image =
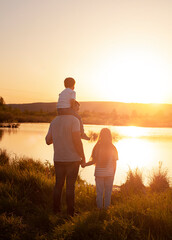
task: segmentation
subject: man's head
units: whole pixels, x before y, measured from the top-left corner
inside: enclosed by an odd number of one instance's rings
[[[65,88],[71,88],[73,91],[75,84],[75,80],[73,78],[69,77],[64,80],[64,84]]]

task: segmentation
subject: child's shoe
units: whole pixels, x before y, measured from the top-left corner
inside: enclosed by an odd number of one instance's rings
[[[90,139],[84,132],[82,135],[81,133],[81,138],[86,140],[90,140]]]

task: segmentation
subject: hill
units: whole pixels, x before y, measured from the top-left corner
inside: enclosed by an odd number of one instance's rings
[[[133,103],[112,102],[80,102],[80,112],[88,111],[93,112],[97,112],[110,113],[115,111],[119,114],[125,114],[130,115],[134,113],[136,113],[143,116],[146,115],[153,115],[157,114],[170,115],[172,114],[172,104],[153,104]],[[7,105],[13,108],[17,108],[21,110],[22,111],[36,111],[51,112],[56,111],[56,102],[47,103],[43,103],[39,102],[38,103],[18,104],[9,104]]]

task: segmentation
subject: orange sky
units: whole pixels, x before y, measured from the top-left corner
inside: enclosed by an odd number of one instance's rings
[[[58,98],[58,93],[63,90],[63,82],[64,78],[70,76],[76,79],[77,101],[111,101],[134,102],[153,102],[172,103],[172,28],[172,0],[166,0],[55,0],[31,0],[27,1],[19,0],[5,0],[0,2],[0,30],[1,34],[0,43],[0,95],[5,99],[6,103],[55,102]]]

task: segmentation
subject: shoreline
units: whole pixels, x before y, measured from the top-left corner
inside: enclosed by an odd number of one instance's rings
[[[0,128],[17,128],[21,125],[19,123],[0,123]]]
[[[160,125],[138,124],[118,124],[102,123],[82,123],[85,125],[96,125],[109,126],[126,127],[134,127],[151,128],[172,128],[172,125]],[[17,128],[21,125],[19,124],[24,124],[28,123],[29,124],[33,124],[31,123],[36,124],[36,123],[38,124],[45,123],[50,124],[50,122],[44,121],[46,122],[42,121],[33,121],[35,122],[30,121],[29,123],[29,121],[27,122],[11,123],[0,123],[0,128]]]

